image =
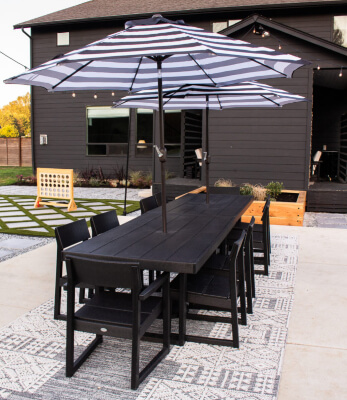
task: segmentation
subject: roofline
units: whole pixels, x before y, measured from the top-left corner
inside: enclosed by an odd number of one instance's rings
[[[197,15],[205,13],[217,13],[229,11],[238,12],[247,11],[256,8],[259,10],[291,8],[289,9],[302,8],[315,8],[327,6],[342,6],[341,1],[335,0],[327,0],[323,2],[322,1],[298,3],[274,4],[259,5],[255,6],[254,5],[233,7],[233,6],[217,8],[193,9],[187,9],[168,11],[162,11],[162,13],[168,16],[181,15],[187,12],[193,15]],[[14,25],[14,29],[60,25],[65,25],[73,23],[97,22],[111,20],[126,20],[135,18],[152,16],[155,12],[149,12],[147,13],[140,13],[110,16],[89,18],[73,19],[57,21],[30,23],[25,22]]]
[[[339,45],[324,39],[322,39],[310,34],[288,26],[274,21],[259,15],[255,14],[219,32],[228,36],[238,31],[255,23],[259,23],[265,26],[289,35],[318,46],[325,48],[325,49],[342,55],[347,57],[347,48],[343,47]]]

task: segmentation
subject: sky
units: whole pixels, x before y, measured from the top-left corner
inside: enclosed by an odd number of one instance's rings
[[[30,39],[19,29],[13,30],[13,25],[79,4],[86,2],[88,0],[61,0],[57,1],[49,0],[0,0],[0,52],[5,53],[7,55],[25,66],[30,67]],[[0,53],[0,108],[30,91],[30,86],[24,85],[4,84],[3,80],[24,72],[25,68],[4,56]],[[25,31],[30,34],[30,28]]]

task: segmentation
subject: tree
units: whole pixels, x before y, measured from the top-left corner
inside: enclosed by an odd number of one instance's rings
[[[16,100],[11,102],[3,107],[0,111],[0,136],[14,137],[17,136],[30,136],[31,132],[30,125],[31,121],[30,98],[30,94],[28,93],[24,96],[19,96]]]
[[[15,126],[11,125],[5,125],[4,127],[0,129],[0,137],[16,137],[20,136],[18,131]]]

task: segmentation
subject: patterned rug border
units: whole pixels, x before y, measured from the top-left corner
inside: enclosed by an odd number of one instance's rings
[[[194,399],[223,400],[275,400],[278,394],[278,390],[288,332],[289,320],[293,302],[298,253],[298,241],[296,236],[288,235],[273,235],[270,273],[268,277],[256,276],[257,297],[254,303],[254,314],[249,316],[248,325],[240,327],[240,349],[192,343],[186,343],[184,347],[172,346],[169,354],[144,382],[137,391],[130,391],[130,342],[126,340],[106,338],[72,378],[65,378],[65,322],[52,320],[53,299],[48,301],[0,330],[0,398],[11,400],[30,399],[40,400],[53,399],[75,400],[80,397],[86,400],[167,400],[171,399],[188,400]],[[190,320],[187,325],[188,331],[192,329],[200,333],[227,337],[231,334],[228,325],[220,323],[204,323]],[[149,342],[144,342],[141,349],[143,362],[151,358],[158,346]],[[76,346],[80,352],[91,339],[91,335],[80,333],[76,337]]]

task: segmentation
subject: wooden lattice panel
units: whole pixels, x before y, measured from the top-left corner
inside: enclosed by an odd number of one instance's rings
[[[35,203],[35,208],[46,204],[49,205],[61,206],[65,206],[65,204],[50,201],[46,202],[42,201],[42,198],[48,198],[69,200],[68,211],[71,211],[77,208],[74,202],[73,197],[73,169],[61,169],[41,168],[37,168],[37,180],[38,196]]]

